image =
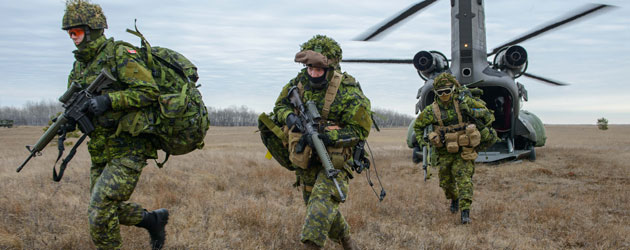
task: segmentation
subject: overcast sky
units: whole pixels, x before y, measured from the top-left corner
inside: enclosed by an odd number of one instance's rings
[[[400,0],[380,1],[350,0],[302,1],[298,0],[256,1],[115,0],[98,2],[105,12],[109,26],[105,35],[140,45],[139,38],[125,32],[138,18],[138,27],[153,46],[167,47],[183,53],[199,67],[201,89],[206,105],[220,108],[245,105],[259,112],[269,112],[283,85],[296,75],[302,66],[292,61],[301,44],[316,34],[328,35],[341,43],[344,58],[388,58],[411,59],[419,50],[439,50],[450,57],[450,1],[441,0],[412,17],[376,42],[360,42],[352,40],[366,30],[417,2]],[[611,123],[630,123],[630,46],[630,2],[622,0],[598,1],[621,7],[521,43],[529,55],[529,72],[572,84],[565,87],[554,87],[528,78],[519,78],[529,91],[529,102],[524,103],[524,108],[535,113],[547,124],[594,124],[599,117],[607,117]],[[65,3],[61,0],[0,1],[0,106],[21,106],[28,101],[56,100],[65,90],[68,73],[72,66],[74,45],[65,32],[60,29]],[[526,1],[488,0],[486,8],[487,45],[489,50],[553,19],[560,17],[591,1],[535,0]],[[374,106],[414,115],[417,89],[423,84],[412,65],[375,65],[342,63],[342,69],[356,77]]]

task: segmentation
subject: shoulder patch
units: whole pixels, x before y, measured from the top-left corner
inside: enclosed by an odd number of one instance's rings
[[[139,55],[138,52],[139,54],[138,48],[131,44],[123,41],[118,41],[114,42],[115,47],[116,55],[135,55],[133,56]]]

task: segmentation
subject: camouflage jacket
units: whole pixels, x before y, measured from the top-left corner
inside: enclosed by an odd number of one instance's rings
[[[342,76],[341,84],[333,102],[332,102],[327,120],[331,123],[340,127],[342,129],[334,130],[326,130],[326,134],[334,141],[341,139],[354,139],[363,140],[368,137],[372,125],[371,112],[371,105],[369,100],[363,93],[358,82],[350,75],[344,72]],[[294,111],[293,107],[288,98],[288,91],[291,87],[297,86],[300,81],[304,87],[304,93],[301,100],[305,103],[310,100],[315,102],[320,113],[322,112],[327,86],[320,90],[313,89],[307,77],[306,67],[294,78],[285,85],[275,103],[274,112],[277,116],[278,121],[284,124],[287,116]]]
[[[483,102],[475,99],[468,95],[462,94],[458,90],[453,96],[460,106],[460,111],[462,114],[463,123],[467,124],[472,123],[476,124],[477,128],[482,131],[485,128],[491,129],[491,124],[494,120],[494,117],[491,111],[487,109]],[[428,144],[423,140],[424,134],[424,130],[427,126],[432,125],[436,126],[439,125],[433,110],[433,105],[427,105],[416,119],[414,125],[414,129],[417,141],[421,144]],[[444,126],[453,125],[457,124],[458,122],[457,114],[452,100],[446,103],[436,100],[435,101],[440,109]],[[484,139],[482,135],[482,142]]]
[[[113,38],[107,39],[103,36],[91,42],[84,50],[74,52],[76,60],[68,79],[68,87],[73,82],[79,83],[85,88],[97,77],[103,67],[108,67],[117,80],[100,94],[107,94],[111,100],[111,109],[100,116],[91,118],[96,128],[89,136],[88,148],[93,163],[102,163],[125,156],[142,156],[146,158],[157,158],[157,152],[150,137],[143,135],[133,137],[129,134],[124,132],[115,137],[118,119],[129,112],[155,104],[159,95],[159,91],[150,71],[134,49],[114,42]]]

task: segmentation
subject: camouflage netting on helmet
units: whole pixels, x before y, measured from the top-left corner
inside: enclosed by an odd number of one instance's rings
[[[342,50],[338,43],[333,39],[323,35],[316,35],[306,42],[300,45],[300,51],[308,50],[312,50],[316,52],[320,53],[327,57],[329,61],[329,66],[337,68],[342,58]]]
[[[65,13],[63,17],[62,24],[62,29],[66,30],[70,28],[82,25],[85,25],[94,30],[102,29],[106,29],[107,25],[106,18],[99,4],[93,4],[86,0],[67,0],[66,3],[66,8]]]
[[[460,85],[454,76],[451,74],[444,72],[434,78],[434,82],[433,85],[434,89],[439,89],[445,87],[450,87],[454,84],[457,87],[461,86]]]

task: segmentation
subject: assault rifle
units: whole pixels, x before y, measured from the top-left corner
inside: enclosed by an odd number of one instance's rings
[[[61,178],[66,165],[73,156],[77,146],[84,140],[86,135],[92,132],[95,128],[86,110],[88,103],[92,97],[100,93],[102,89],[117,80],[104,67],[96,78],[86,89],[82,89],[79,83],[73,82],[63,95],[58,99],[63,104],[64,112],[57,117],[53,119],[53,122],[46,131],[33,146],[26,145],[26,149],[31,153],[22,164],[15,170],[19,173],[32,157],[37,155],[41,155],[41,152],[59,132],[61,132],[59,149],[60,149],[58,160],[62,154],[66,131],[65,125],[71,122],[78,124],[79,128],[84,134],[76,144],[69,156],[65,159],[58,176],[55,169],[53,167],[53,179],[58,182]]]
[[[429,156],[430,158],[431,150],[430,143],[427,135],[433,131],[433,125],[428,125],[426,128],[425,126],[423,138],[424,142],[422,145],[422,149],[423,159],[422,166],[424,174],[424,181],[426,182],[428,175],[428,170],[427,168],[430,161]]]
[[[291,103],[299,112],[298,117],[302,125],[303,130],[302,133],[309,138],[312,145],[324,167],[326,172],[326,176],[333,181],[340,196],[341,201],[344,202],[346,198],[341,190],[335,177],[339,174],[341,170],[335,169],[329,155],[328,154],[325,146],[322,140],[318,137],[319,133],[317,132],[318,124],[321,118],[315,103],[312,101],[308,101],[305,105],[301,100],[297,87],[292,87],[289,91],[288,97]]]

